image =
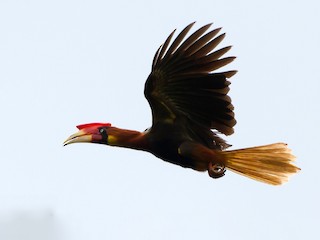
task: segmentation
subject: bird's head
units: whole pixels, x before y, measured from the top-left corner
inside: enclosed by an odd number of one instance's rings
[[[89,123],[87,124],[83,124],[76,126],[79,130],[78,132],[72,135],[64,141],[64,146],[68,145],[69,144],[82,142],[93,143],[107,144],[110,145],[112,144],[112,135],[109,135],[113,128],[110,123]]]

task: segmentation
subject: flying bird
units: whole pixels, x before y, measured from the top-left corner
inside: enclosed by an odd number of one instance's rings
[[[233,61],[236,57],[222,57],[230,50],[231,46],[224,47],[216,51],[217,46],[224,38],[226,34],[219,34],[220,28],[208,31],[212,24],[205,25],[187,37],[188,33],[195,23],[191,23],[181,31],[175,39],[171,42],[175,29],[157,51],[153,59],[151,72],[145,83],[144,94],[149,103],[152,113],[152,126],[143,132],[118,128],[113,126],[109,123],[92,123],[77,125],[79,131],[71,136],[65,141],[64,145],[82,142],[95,143],[128,148],[150,152],[159,158],[171,163],[199,171],[208,171],[209,177],[216,178],[223,177],[227,169],[255,180],[274,185],[279,185],[287,181],[289,176],[301,170],[293,164],[295,157],[285,143],[276,143],[262,146],[233,150],[226,150],[230,145],[218,135],[232,135],[236,121],[234,115],[234,108],[228,95],[230,84],[229,80],[237,71],[216,71]]]

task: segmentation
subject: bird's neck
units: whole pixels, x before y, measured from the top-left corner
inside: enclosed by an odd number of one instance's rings
[[[148,148],[148,143],[146,134],[138,131],[122,129],[113,127],[113,128],[108,131],[108,144],[112,146],[116,146],[129,148],[141,150],[147,150]]]

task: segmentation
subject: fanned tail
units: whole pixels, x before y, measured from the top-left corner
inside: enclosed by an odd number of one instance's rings
[[[295,157],[285,143],[277,143],[273,144],[249,148],[227,151],[223,151],[219,153],[223,159],[226,168],[237,173],[253,179],[255,180],[274,185],[279,185],[283,183],[288,181],[289,176],[299,171],[301,169],[294,165]]]

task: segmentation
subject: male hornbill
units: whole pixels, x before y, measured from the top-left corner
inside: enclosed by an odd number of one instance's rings
[[[263,146],[227,151],[229,145],[216,134],[219,133],[229,135],[233,133],[233,128],[236,123],[230,97],[228,95],[230,83],[227,79],[232,77],[237,71],[214,72],[218,69],[232,62],[236,57],[229,57],[221,58],[232,46],[225,47],[218,50],[214,50],[223,39],[225,34],[218,35],[220,28],[204,33],[210,28],[211,24],[203,26],[184,40],[194,23],[190,23],[170,45],[174,30],[156,52],[152,65],[152,70],[146,81],[144,93],[150,105],[152,112],[152,126],[144,132],[116,128],[107,123],[93,123],[78,125],[79,132],[72,135],[65,141],[64,145],[80,142],[89,142],[130,148],[147,151],[168,162],[199,171],[207,171],[212,178],[222,177],[227,169],[259,181],[274,185],[278,185],[286,181],[290,175],[301,170],[293,164],[295,158],[285,143],[277,143]]]

